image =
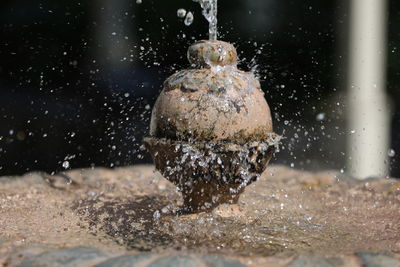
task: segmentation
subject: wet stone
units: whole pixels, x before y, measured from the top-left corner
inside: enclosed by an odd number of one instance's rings
[[[295,259],[290,263],[289,262],[288,267],[316,267],[314,266],[323,267],[330,267],[343,266],[343,262],[342,260],[337,258],[331,259],[316,255],[303,255]]]
[[[154,267],[174,266],[191,267],[191,266],[195,267],[199,267],[202,266],[195,261],[195,260],[188,257],[182,256],[172,256],[170,257],[161,257],[152,262],[151,266]]]
[[[398,266],[400,246],[400,180],[384,178],[368,182],[347,178],[338,172],[307,172],[281,166],[270,166],[260,178],[246,188],[235,205],[222,205],[211,212],[203,212],[196,214],[185,214],[181,212],[183,199],[176,187],[154,171],[154,166],[147,165],[110,169],[103,168],[71,170],[66,173],[74,182],[59,188],[57,181],[50,183],[36,172],[12,179],[0,178],[0,239],[0,266],[36,266],[52,262],[51,266],[74,266],[78,265],[93,266],[105,263],[119,265],[124,261],[130,262],[143,253],[163,257],[186,256],[197,261],[206,262],[209,255],[219,256],[222,262],[233,260],[249,266],[298,266],[306,263],[331,266],[383,266],[371,264],[384,263],[388,266]],[[309,255],[330,255],[321,258]],[[56,177],[60,182],[64,181],[62,177]],[[122,255],[129,257],[117,259]]]
[[[139,264],[143,264],[145,262],[151,262],[151,259],[155,256],[151,254],[140,254],[138,255],[126,255],[112,258],[105,261],[96,265],[96,267],[128,267],[135,266]]]
[[[373,253],[363,252],[359,252],[361,253],[357,253],[357,255],[362,263],[362,266],[367,267],[400,267],[400,261],[397,259],[391,256],[383,254]]]
[[[52,251],[43,253],[26,259],[18,266],[23,267],[36,267],[49,266],[56,267],[60,266],[67,267],[75,267],[82,266],[96,260],[100,260],[108,255],[103,252],[94,248],[82,247],[77,247],[75,248],[65,249]]]
[[[210,256],[206,256],[202,258],[204,263],[206,263],[206,266],[219,267],[239,267],[243,267],[245,266],[240,263],[229,259],[220,258],[222,257]]]
[[[214,267],[243,267],[245,266],[235,261],[214,256],[205,256],[201,257],[195,256],[183,256],[160,254],[161,255],[153,254],[140,254],[138,255],[128,255],[112,258],[95,266],[98,267],[130,267],[139,266],[164,267],[168,266],[191,267],[207,267],[205,266]]]

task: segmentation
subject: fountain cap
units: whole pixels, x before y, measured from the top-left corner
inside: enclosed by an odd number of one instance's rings
[[[237,53],[235,47],[231,44],[227,42],[216,40],[217,41],[209,40],[202,40],[195,43],[189,47],[187,54],[189,62],[197,67],[210,68],[213,66],[226,66],[228,65],[233,66],[237,66]]]

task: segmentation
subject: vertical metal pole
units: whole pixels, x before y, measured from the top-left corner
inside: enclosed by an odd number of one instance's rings
[[[349,51],[350,62],[349,71],[348,96],[348,154],[348,168],[349,174],[361,179],[373,176],[383,176],[388,174],[387,155],[389,146],[390,128],[390,117],[386,95],[386,57],[387,35],[387,0],[351,0]]]

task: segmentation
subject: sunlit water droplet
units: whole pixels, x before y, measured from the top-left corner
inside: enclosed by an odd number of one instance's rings
[[[142,4],[142,0],[136,0],[136,4]]]
[[[390,157],[394,157],[395,155],[396,154],[394,149],[389,149],[388,152],[388,156]]]
[[[153,218],[156,220],[158,220],[161,216],[160,212],[157,210],[153,213]]]
[[[186,16],[187,12],[185,9],[181,8],[177,10],[177,16],[180,18],[184,18]]]
[[[194,17],[192,12],[188,12],[186,15],[184,22],[184,23],[186,26],[190,26],[193,22],[194,21]]]
[[[65,161],[62,163],[62,167],[66,169],[69,168],[70,164],[69,161]]]
[[[319,113],[318,115],[317,113],[316,119],[317,121],[321,121],[325,119],[325,113]]]

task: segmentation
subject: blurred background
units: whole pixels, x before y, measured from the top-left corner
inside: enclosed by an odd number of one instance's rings
[[[189,65],[186,59],[186,50],[193,41],[207,38],[208,24],[202,16],[200,6],[191,0],[94,0],[90,1],[62,0],[1,0],[0,5],[0,175],[22,174],[28,171],[40,170],[51,173],[73,168],[96,166],[112,167],[152,162],[142,145],[142,138],[147,134],[151,110],[166,77]],[[362,7],[370,2],[385,3],[379,0],[358,1],[358,21],[380,21],[382,25],[376,29],[379,42],[370,49],[379,52],[378,58],[367,64],[355,51],[361,51],[357,46],[369,42],[356,42],[361,39],[354,17],[354,7],[349,0],[295,0],[291,1],[267,0],[219,0],[218,19],[219,39],[234,43],[238,49],[241,69],[254,72],[260,78],[265,95],[274,115],[275,132],[284,134],[285,138],[281,151],[274,159],[275,163],[308,170],[334,169],[366,176],[389,174],[400,177],[400,46],[400,1],[389,0],[376,20],[364,16]],[[370,72],[379,74],[376,92],[385,98],[379,104],[372,101],[365,110],[358,111],[357,93],[364,96],[364,90],[350,90],[369,77],[356,63],[370,67]],[[379,134],[372,135],[377,147],[362,150],[356,122],[370,121],[369,111],[382,115],[370,120],[381,122],[377,129]],[[377,172],[358,173],[351,161],[357,152],[361,159],[377,153],[383,163],[376,167]],[[176,15],[179,7],[194,13],[194,21],[189,27]],[[351,114],[364,114],[365,119],[359,119]]]

